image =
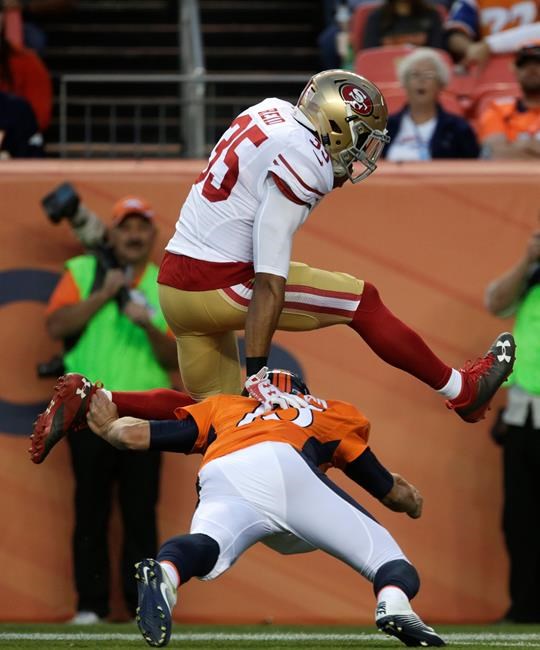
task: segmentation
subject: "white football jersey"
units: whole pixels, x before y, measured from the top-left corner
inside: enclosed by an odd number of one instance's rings
[[[269,98],[239,114],[211,152],[208,165],[195,182],[181,210],[174,234],[166,247],[169,252],[212,262],[253,262],[253,221],[261,204],[265,179],[271,171],[283,180],[297,199],[313,208],[333,187],[332,165],[328,154],[314,134],[300,122],[306,123],[306,117],[291,103],[275,98]]]

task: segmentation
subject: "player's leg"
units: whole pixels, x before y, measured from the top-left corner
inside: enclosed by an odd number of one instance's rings
[[[168,323],[177,338],[179,364],[183,383],[189,394],[197,400],[219,393],[238,394],[242,391],[242,379],[237,342],[235,331],[243,329],[245,321],[245,311],[237,309],[226,300],[220,290],[199,292],[182,291],[166,286],[160,285],[160,302]]]
[[[240,394],[243,388],[241,368],[236,334],[233,330],[218,333],[203,335],[184,334],[178,337],[179,365],[183,383],[190,396],[197,401],[216,394]]]
[[[159,388],[145,391],[110,391],[110,399],[117,405],[119,417],[129,416],[149,420],[169,420],[174,418],[174,412],[176,408],[192,404],[194,401],[187,393],[172,389]]]
[[[86,417],[92,396],[102,385],[78,373],[68,373],[58,379],[46,410],[40,414],[34,423],[30,440],[31,444],[29,451],[32,461],[38,464],[43,462],[54,446],[65,436],[87,426]],[[116,405],[120,416],[130,416],[153,420],[168,420],[174,418],[174,410],[179,407],[191,404],[195,401],[185,393],[170,389],[157,389],[131,392],[109,391],[105,388],[106,393]]]
[[[485,355],[472,362],[468,362],[459,370],[447,366],[432,352],[419,335],[397,318],[383,303],[376,288],[366,282],[360,304],[349,324],[384,361],[413,375],[440,393],[446,400],[447,407],[453,409],[466,422],[476,422],[484,418],[492,397],[511,372],[515,359],[515,343],[512,335],[507,332],[500,334],[495,340]]]
[[[286,287],[284,307],[279,323],[279,329],[294,330],[314,329],[335,324],[347,324],[358,333],[378,356],[391,365],[411,374],[439,392],[447,401],[447,406],[454,409],[466,422],[475,422],[483,418],[493,395],[511,372],[515,357],[515,344],[511,334],[505,333],[498,336],[484,357],[466,365],[459,371],[446,365],[436,356],[419,335],[394,315],[383,303],[375,287],[346,274],[327,271],[292,262]]]
[[[259,470],[263,480],[272,482],[271,475],[279,475],[282,488],[271,497],[251,490],[249,484],[240,483],[239,493],[267,514],[277,527],[289,531],[312,546],[323,550],[346,563],[373,583],[377,598],[376,621],[379,628],[399,638],[404,642],[438,646],[444,644],[434,631],[423,623],[411,608],[410,601],[418,592],[419,582],[417,573],[388,531],[374,520],[370,514],[315,467],[310,465],[292,446],[279,443],[269,443],[263,469]]]
[[[284,305],[278,325],[279,330],[306,331],[337,324],[348,324],[360,334],[375,353],[387,362],[411,374],[438,391],[465,421],[475,422],[483,418],[492,397],[511,371],[515,357],[515,346],[512,334],[502,333],[494,342],[485,356],[459,370],[447,366],[431,350],[419,335],[401,321],[383,304],[375,287],[347,274],[314,269],[304,264],[292,262],[286,284]],[[178,338],[182,368],[182,377],[187,389],[197,399],[220,392],[239,393],[241,386],[240,369],[232,350],[220,352],[214,359],[222,358],[222,366],[217,366],[224,379],[213,377],[211,386],[208,374],[200,371],[197,354],[187,349],[198,335],[204,344],[204,336],[216,336],[218,332],[230,332],[243,328],[252,292],[251,283],[247,282],[222,290],[199,292],[182,291],[160,285],[160,301],[168,322]],[[228,363],[234,355],[232,367]]]
[[[264,515],[239,496],[235,488],[235,481],[230,473],[224,473],[220,468],[221,458],[202,469],[200,477],[200,499],[192,521],[190,534],[175,537],[164,543],[155,559],[146,559],[138,564],[136,576],[139,590],[139,604],[137,612],[137,623],[144,638],[151,645],[158,647],[167,645],[171,632],[171,614],[175,604],[178,586],[186,584],[193,576],[206,580],[214,579],[229,568],[244,551],[265,536],[275,532],[271,524]]]
[[[177,601],[177,590],[194,576],[199,577],[205,576],[213,567],[219,554],[219,546],[215,540],[203,534],[188,534],[171,538],[162,545],[156,558],[146,558],[136,564],[136,575],[138,594],[138,604],[136,612],[136,619],[140,632],[149,645],[156,647],[162,647],[168,644],[172,627],[172,613]]]

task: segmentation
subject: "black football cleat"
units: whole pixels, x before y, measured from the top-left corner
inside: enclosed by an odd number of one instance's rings
[[[144,559],[136,565],[136,572],[135,576],[138,582],[138,606],[136,612],[136,622],[143,637],[148,644],[153,647],[164,647],[169,643],[172,625],[172,610],[176,602],[176,590],[156,559]]]
[[[447,400],[446,404],[449,409],[453,409],[465,422],[474,423],[484,419],[492,398],[511,373],[514,365],[516,346],[512,333],[504,332],[497,337],[486,354],[472,362],[468,362],[460,370],[465,387],[468,388],[466,399],[459,396],[453,400]]]

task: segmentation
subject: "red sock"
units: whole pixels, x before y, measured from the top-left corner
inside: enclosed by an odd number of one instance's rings
[[[150,420],[170,420],[175,419],[174,410],[179,407],[189,405],[195,402],[188,394],[171,389],[152,389],[154,390],[129,392],[125,391],[112,391],[112,400],[116,405],[118,409],[120,417],[129,416]]]
[[[374,352],[382,359],[391,365],[407,372],[437,390],[441,388],[448,382],[452,369],[446,365],[434,354],[421,337],[390,312],[381,300],[377,289],[371,284],[366,282],[359,306],[352,320],[349,324],[365,341]]]

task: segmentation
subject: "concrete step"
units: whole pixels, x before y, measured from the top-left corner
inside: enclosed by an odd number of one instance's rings
[[[321,11],[314,0],[226,0],[199,0],[202,23],[207,22],[209,17],[215,18],[215,22],[220,22],[224,24],[237,24],[253,22],[264,23],[274,21],[277,14],[281,23],[286,24],[291,22],[310,23],[313,15]]]
[[[120,45],[114,46],[78,46],[50,47],[46,49],[44,58],[50,70],[54,71],[55,76],[71,72],[99,73],[122,72],[141,72],[168,73],[178,71],[180,63],[180,48],[174,45],[162,46],[135,46],[127,47]]]
[[[160,45],[178,45],[178,27],[174,24],[159,23],[155,24],[122,24],[100,23],[87,24],[79,22],[54,23],[47,26],[48,45],[55,48],[75,45],[82,46],[100,46],[113,47],[126,46],[130,47]]]
[[[249,46],[238,48],[233,46],[211,47],[205,47],[206,68],[210,71],[241,70],[245,72],[257,70],[263,70],[270,72],[314,71],[318,66],[318,52],[316,47],[306,46],[293,47],[281,46],[263,45],[259,46]]]
[[[233,44],[238,47],[261,45],[289,45],[293,43],[297,46],[313,46],[313,35],[310,25],[296,23],[280,25],[274,23],[263,25],[254,23],[232,25],[206,24],[202,26],[203,40],[205,47],[229,46]]]

